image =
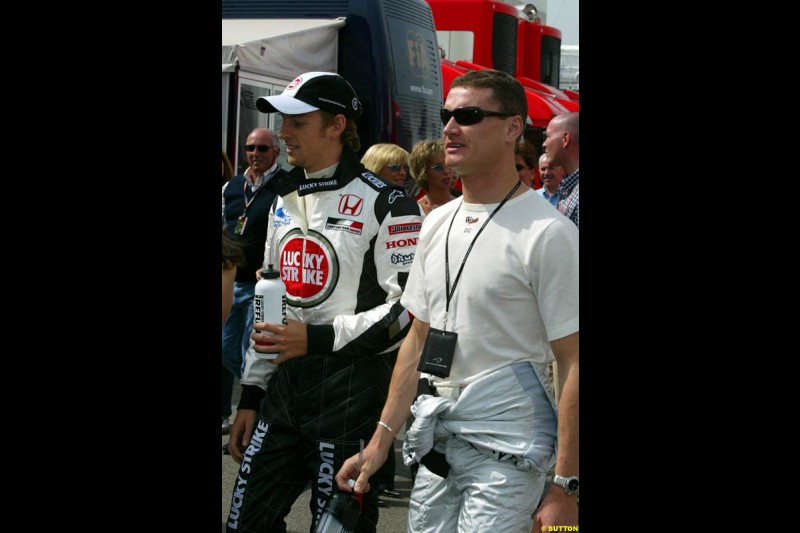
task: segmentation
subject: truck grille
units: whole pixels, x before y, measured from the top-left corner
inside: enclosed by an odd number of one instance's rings
[[[516,74],[517,41],[518,23],[518,19],[507,14],[503,13],[494,13],[493,18],[492,49],[492,67],[497,70],[503,71],[513,76]]]
[[[558,88],[560,81],[560,67],[561,45],[561,39],[550,36],[544,35],[541,42],[541,48],[540,79],[542,83]]]

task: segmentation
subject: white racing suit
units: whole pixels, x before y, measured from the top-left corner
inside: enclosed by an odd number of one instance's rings
[[[415,419],[405,438],[403,449],[404,463],[409,466],[420,461],[433,450],[444,455],[450,469],[441,477],[422,464],[417,473],[409,504],[408,531],[416,533],[466,533],[480,531],[511,533],[530,533],[532,516],[544,489],[546,473],[555,466],[557,430],[555,403],[550,390],[546,364],[519,362],[500,369],[462,388],[437,388],[438,396],[422,394],[411,408]],[[462,504],[463,493],[468,496]]]
[[[335,487],[334,476],[345,460],[359,451],[360,438],[367,442],[372,436],[386,398],[393,365],[392,356],[410,327],[411,315],[399,302],[414,255],[422,218],[418,204],[398,187],[390,186],[366,170],[346,147],[336,170],[330,177],[309,181],[298,167],[274,185],[280,197],[274,207],[265,256],[280,272],[287,289],[287,317],[307,324],[309,353],[277,365],[259,357],[251,347],[247,354],[239,408],[258,409],[260,400],[267,392],[250,445],[247,449],[235,485],[227,526],[228,531],[285,532],[285,517],[298,497],[311,482],[312,498],[308,505],[316,523]],[[376,490],[364,495],[364,506],[356,532],[374,532],[378,517]]]

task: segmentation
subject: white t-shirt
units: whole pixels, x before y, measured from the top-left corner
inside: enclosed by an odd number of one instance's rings
[[[466,385],[495,370],[518,361],[548,362],[554,359],[549,342],[579,331],[579,233],[576,225],[556,211],[543,196],[529,190],[505,204],[479,235],[468,257],[450,303],[446,330],[458,333],[458,341],[449,378],[432,377],[436,384],[442,386]],[[401,302],[417,318],[438,329],[443,329],[446,302],[445,289],[445,242],[451,220],[455,216],[449,236],[449,265],[451,290],[467,250],[483,224],[498,205],[465,204],[458,198],[432,211],[424,221],[411,271]]]

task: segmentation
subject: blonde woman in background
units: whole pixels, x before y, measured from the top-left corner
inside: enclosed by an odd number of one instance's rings
[[[386,143],[381,143],[373,145],[369,148],[361,159],[361,163],[369,170],[388,183],[405,188],[408,175],[409,153],[404,149],[396,144]]]
[[[418,186],[427,193],[418,202],[426,215],[433,209],[455,198],[451,191],[456,175],[444,165],[445,156],[443,140],[427,140],[421,141],[414,145],[409,159],[412,176]]]

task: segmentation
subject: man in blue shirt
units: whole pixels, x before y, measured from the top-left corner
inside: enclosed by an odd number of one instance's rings
[[[565,174],[563,167],[550,165],[547,154],[542,154],[539,159],[539,164],[540,176],[543,183],[543,187],[535,191],[550,202],[557,209],[560,196],[559,191],[559,186]]]

